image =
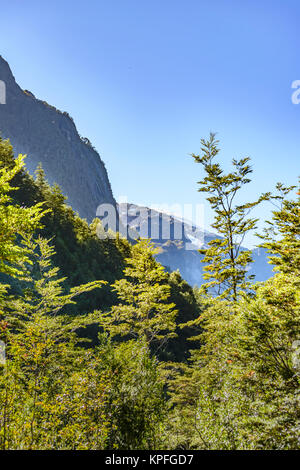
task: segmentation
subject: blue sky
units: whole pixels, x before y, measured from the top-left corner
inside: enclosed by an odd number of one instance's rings
[[[204,202],[204,195],[197,192],[197,182],[201,177],[201,166],[195,164],[189,154],[198,152],[200,139],[207,136],[211,130],[217,132],[221,143],[220,161],[228,170],[231,157],[251,156],[254,170],[253,181],[240,197],[252,201],[262,192],[272,190],[277,181],[296,185],[300,147],[300,106],[292,103],[292,81],[300,79],[300,4],[298,0],[113,0],[59,1],[11,0],[7,2],[1,1],[0,53],[9,63],[20,86],[33,92],[36,96],[69,113],[74,119],[80,134],[89,138],[100,153],[107,167],[115,197],[126,196],[132,202],[149,205],[168,204],[195,204]],[[272,207],[266,204],[254,213],[262,220],[269,216]],[[213,215],[205,205],[205,223],[208,228]],[[253,244],[255,238],[249,237],[246,243]]]

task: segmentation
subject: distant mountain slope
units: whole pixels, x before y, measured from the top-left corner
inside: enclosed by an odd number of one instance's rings
[[[203,230],[177,218],[155,210],[133,204],[119,203],[120,218],[124,225],[126,221],[137,237],[140,229],[142,231],[141,236],[147,234],[151,238],[159,250],[159,254],[156,256],[157,260],[171,271],[179,270],[182,277],[191,285],[200,285],[203,281],[203,265],[201,262],[202,255],[197,251],[200,248],[206,248],[209,241],[218,237],[216,234]],[[272,276],[272,267],[268,262],[265,250],[261,249],[256,249],[252,252],[254,261],[249,270],[249,274],[255,274],[257,281],[263,281]]]
[[[35,98],[33,94],[20,88],[17,84],[7,62],[0,55],[0,79],[6,83],[6,105],[0,104],[0,133],[3,138],[9,138],[14,148],[15,154],[22,153],[27,153],[26,166],[30,173],[33,174],[37,166],[41,162],[50,183],[56,182],[60,185],[64,194],[68,196],[68,202],[79,214],[90,222],[95,217],[97,206],[102,203],[115,203],[106,169],[99,155],[86,140],[81,139],[73,121],[67,113],[63,113],[46,103]]]

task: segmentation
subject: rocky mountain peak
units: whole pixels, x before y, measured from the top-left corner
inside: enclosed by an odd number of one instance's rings
[[[41,163],[51,184],[55,182],[60,185],[64,194],[68,197],[68,202],[79,214],[90,222],[95,216],[98,205],[105,203],[116,204],[113,195],[105,166],[98,153],[92,146],[88,139],[81,138],[72,119],[68,113],[59,110],[45,102],[36,98],[33,93],[27,90],[23,90],[18,86],[7,62],[0,55],[0,79],[6,84],[6,104],[0,104],[0,132],[2,138],[9,138],[14,148],[15,154],[27,154],[26,167],[32,175],[39,163]]]

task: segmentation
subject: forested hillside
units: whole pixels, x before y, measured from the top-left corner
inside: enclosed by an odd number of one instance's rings
[[[131,256],[132,247],[128,241],[117,234],[112,238],[100,239],[97,235],[100,223],[99,219],[95,219],[90,225],[73,211],[71,207],[65,204],[65,198],[57,185],[51,187],[47,182],[43,169],[39,166],[35,179],[22,169],[15,176],[12,182],[18,189],[12,193],[13,201],[22,206],[31,207],[38,203],[42,203],[46,211],[42,221],[42,227],[36,230],[36,233],[50,240],[54,248],[53,262],[60,270],[62,276],[66,277],[63,286],[68,289],[80,284],[101,279],[107,282],[101,289],[81,295],[74,307],[69,306],[68,310],[75,313],[86,313],[96,309],[103,311],[109,308],[117,302],[117,297],[111,286],[114,282],[122,277],[126,258]],[[171,292],[171,299],[179,310],[177,324],[197,317],[199,313],[199,308],[196,303],[192,288],[184,281],[178,273],[174,272],[170,274],[166,273]],[[187,327],[184,331],[178,329],[180,339],[174,339],[168,343],[167,347],[171,352],[164,352],[173,359],[183,359],[188,355],[189,345],[185,339],[189,334]],[[12,146],[0,138],[1,158],[1,165],[12,169],[15,165]],[[93,340],[97,337],[97,327],[88,329]],[[17,281],[12,281],[15,286]]]
[[[141,239],[132,244],[118,236],[99,239],[97,233],[102,227],[96,219],[89,225],[68,207],[58,186],[50,186],[41,167],[34,180],[25,170],[23,156],[14,159],[12,147],[8,141],[0,139],[0,335],[2,350],[0,369],[0,449],[298,449],[300,444],[299,361],[300,322],[299,303],[299,198],[289,197],[297,192],[295,187],[286,188],[279,184],[277,194],[261,194],[256,200],[240,206],[234,201],[240,187],[249,183],[252,170],[247,159],[233,160],[233,170],[225,175],[217,160],[218,142],[212,134],[208,140],[202,140],[201,154],[193,156],[204,176],[199,183],[199,190],[208,193],[208,200],[217,215],[213,227],[222,236],[211,241],[203,251],[205,283],[195,291],[175,272],[170,274],[155,259],[156,251],[150,240]],[[277,205],[267,231],[261,235],[261,246],[269,252],[277,273],[266,282],[255,284],[247,269],[251,262],[251,252],[240,248],[244,234],[255,229],[256,220],[249,216],[249,210],[264,200],[271,200]]]

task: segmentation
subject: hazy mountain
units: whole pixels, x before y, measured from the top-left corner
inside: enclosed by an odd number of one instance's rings
[[[68,202],[80,215],[90,221],[95,217],[97,206],[102,203],[115,203],[107,173],[104,164],[99,155],[92,147],[88,140],[82,139],[79,135],[72,119],[67,113],[59,111],[54,107],[38,99],[30,92],[22,89],[18,86],[7,62],[0,55],[0,79],[6,83],[6,104],[0,104],[0,130],[2,138],[9,138],[14,148],[15,154],[22,153],[27,153],[26,166],[30,173],[33,174],[37,166],[41,162],[50,183],[56,182],[60,185],[64,194],[68,196]]]
[[[131,229],[131,234],[138,236],[147,237],[151,238],[160,251],[156,259],[171,271],[179,269],[183,278],[191,285],[199,285],[203,282],[202,273],[203,265],[201,262],[202,255],[198,252],[198,248],[206,248],[209,241],[218,237],[217,235],[197,227],[168,214],[144,207],[133,204],[121,203],[119,206],[120,217],[123,225],[127,224]],[[268,263],[266,252],[262,249],[254,249],[253,254],[254,262],[249,270],[249,274],[255,274],[257,281],[262,281],[268,279],[272,274],[272,267]]]

